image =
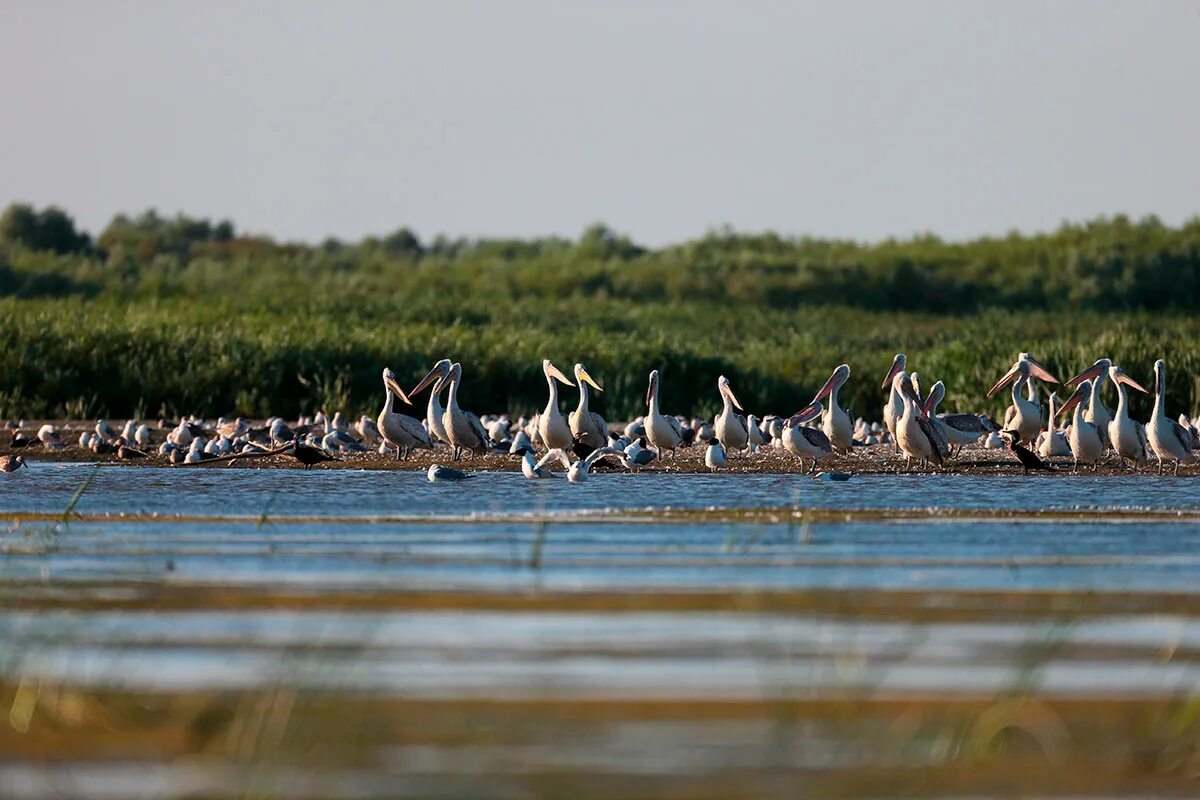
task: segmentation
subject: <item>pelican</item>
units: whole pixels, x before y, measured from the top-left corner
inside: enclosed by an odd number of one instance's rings
[[[807,427],[802,424],[820,415],[823,410],[822,404],[818,401],[812,402],[783,422],[782,441],[784,448],[800,459],[802,471],[805,458],[813,459],[808,474],[815,473],[817,461],[832,452],[832,445],[824,432],[816,428]]]
[[[427,478],[429,482],[455,482],[473,478],[474,476],[457,469],[436,464],[432,464],[427,471]]]
[[[411,401],[398,384],[392,369],[385,367],[382,372],[382,378],[385,389],[385,403],[373,427],[377,428],[385,443],[395,449],[396,460],[408,457],[412,449],[433,449],[433,443],[424,426],[417,419],[399,412],[394,408],[397,397],[407,405],[412,405]]]
[[[710,470],[714,471],[727,467],[727,458],[726,453],[719,439],[714,437],[708,441],[705,456],[705,464]]]
[[[682,427],[675,417],[661,414],[659,401],[660,379],[658,370],[652,370],[649,375],[649,383],[646,399],[648,413],[645,419],[645,429],[647,437],[658,453],[659,457],[663,457],[664,451],[675,453],[683,437]]]
[[[1120,366],[1112,365],[1109,369],[1109,377],[1117,388],[1119,400],[1115,415],[1109,426],[1109,441],[1119,458],[1123,469],[1127,458],[1134,463],[1135,469],[1147,463],[1147,439],[1144,427],[1129,416],[1127,386],[1148,395],[1148,391],[1135,381]]]
[[[933,425],[925,415],[917,400],[916,393],[909,375],[898,371],[893,379],[894,384],[904,400],[903,412],[896,424],[896,437],[901,450],[906,455],[906,469],[910,467],[912,458],[918,458],[927,463],[931,461],[940,467],[943,463],[941,440]]]
[[[1113,365],[1109,358],[1100,358],[1091,366],[1065,382],[1066,387],[1075,387],[1084,380],[1091,380],[1091,395],[1084,414],[1084,419],[1095,426],[1105,447],[1110,446],[1108,431],[1109,425],[1112,420],[1112,414],[1101,402],[1101,389],[1103,385],[1109,378],[1109,368]]]
[[[538,420],[538,431],[545,446],[550,449],[569,449],[574,441],[572,431],[567,419],[558,408],[558,392],[556,380],[567,385],[572,385],[572,381],[556,366],[548,359],[544,359],[542,363],[543,372],[548,385],[549,395],[548,403]]]
[[[426,418],[426,425],[432,441],[450,443],[444,423],[445,410],[441,403],[440,397],[448,383],[449,376],[452,366],[449,359],[440,359],[408,395],[415,396],[429,384],[434,383],[427,405]]]
[[[475,414],[461,409],[458,402],[458,393],[462,371],[461,364],[456,362],[451,365],[447,379],[449,386],[449,397],[442,421],[450,442],[454,449],[454,460],[458,460],[464,450],[475,454],[485,454],[490,448],[488,436],[479,419]]]
[[[1093,464],[1093,470],[1097,469],[1104,450],[1104,445],[1096,425],[1086,420],[1083,410],[1084,397],[1095,397],[1090,380],[1085,379],[1078,383],[1074,392],[1068,399],[1059,413],[1064,414],[1074,409],[1071,427],[1067,436],[1070,453],[1073,458],[1075,472],[1080,463]],[[1055,431],[1054,410],[1055,395],[1051,393],[1051,411],[1050,436],[1063,436]],[[1044,448],[1042,453],[1043,457],[1049,457]]]
[[[749,435],[746,419],[734,411],[735,407],[741,411],[742,407],[733,392],[730,383],[724,375],[718,377],[717,387],[723,403],[722,411],[714,418],[714,435],[705,439],[709,444],[714,437],[728,450],[740,450],[748,447]]]
[[[1021,397],[1021,388],[1032,387],[1031,381],[1034,377],[1053,383],[1058,383],[1057,379],[1027,353],[1021,353],[1017,361],[1009,371],[988,391],[987,396],[992,397],[1003,387],[1012,382],[1012,399],[1015,412],[1010,420],[1006,415],[1006,430],[1017,430],[1022,440],[1033,443],[1041,429],[1041,407],[1036,401],[1036,393],[1031,397]]]
[[[957,445],[959,452],[965,445],[975,443],[985,434],[997,432],[1001,429],[992,420],[985,416],[967,413],[941,414],[935,416],[937,407],[944,398],[945,390],[944,383],[939,380],[930,389],[929,395],[926,399],[924,407],[925,412],[949,446]]]
[[[1061,410],[1057,408],[1057,393],[1052,391],[1049,397],[1048,410],[1047,429],[1038,435],[1038,453],[1044,460],[1053,457],[1074,455],[1076,448],[1068,441],[1068,437],[1057,429],[1057,417],[1059,413],[1065,413],[1067,408],[1065,404]],[[1082,401],[1075,401],[1080,408],[1080,419],[1084,418],[1082,414]],[[1086,432],[1083,439],[1090,441]],[[1087,448],[1086,444],[1084,453],[1091,453]],[[1085,464],[1092,461],[1084,460]]]
[[[898,393],[897,385],[893,380],[896,375],[906,371],[906,357],[902,352],[895,355],[892,365],[885,377],[881,388],[889,390],[888,399],[883,409],[883,419],[895,448],[896,453],[900,452],[899,445],[896,434],[896,424],[904,409],[904,398]]]
[[[1192,442],[1190,432],[1176,421],[1167,417],[1165,411],[1165,398],[1166,386],[1165,363],[1163,359],[1157,359],[1154,365],[1155,379],[1155,400],[1152,416],[1146,426],[1146,431],[1149,442],[1159,462],[1159,474],[1162,473],[1164,459],[1175,462],[1173,474],[1177,475],[1180,462],[1192,460]]]
[[[600,392],[604,392],[602,386],[594,380],[582,363],[576,363],[573,368],[575,382],[580,394],[578,406],[569,416],[570,429],[574,438],[583,440],[595,447],[600,447],[608,441],[608,425],[602,416],[595,412],[591,412],[588,406],[589,394],[588,385]]]
[[[815,395],[814,400],[818,401],[828,398],[828,405],[822,416],[822,429],[835,449],[844,454],[850,453],[853,443],[853,425],[849,412],[839,406],[838,393],[850,376],[850,366],[842,363],[833,372],[819,392]]]

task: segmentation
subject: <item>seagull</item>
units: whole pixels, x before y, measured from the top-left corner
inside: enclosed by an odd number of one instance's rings
[[[95,425],[95,429],[100,438],[107,442],[112,443],[116,441],[118,437],[109,424],[103,419],[98,419]]]
[[[450,467],[443,466],[435,463],[430,466],[426,476],[430,482],[455,482],[475,477],[474,476],[460,470]]]
[[[726,453],[721,444],[720,440],[714,437],[708,440],[708,445],[705,455],[705,465],[714,471],[727,467],[727,458]]]
[[[522,473],[528,479],[539,479],[549,477],[553,474],[549,468],[549,464],[556,460],[561,460],[560,454],[564,451],[558,450],[553,450],[544,455],[540,461],[535,462],[531,451],[527,450],[522,454]],[[569,469],[570,463],[568,459],[567,464]]]

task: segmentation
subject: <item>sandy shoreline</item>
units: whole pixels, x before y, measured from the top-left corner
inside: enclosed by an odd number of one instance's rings
[[[519,472],[521,463],[516,456],[498,453],[465,458],[453,463],[448,447],[432,451],[415,451],[407,460],[399,460],[373,452],[338,455],[339,461],[320,464],[312,469],[344,469],[422,471],[434,463],[456,466],[470,472]],[[153,453],[146,459],[120,460],[113,453],[99,455],[78,446],[79,433],[93,428],[94,423],[85,421],[49,421],[57,426],[67,446],[48,450],[39,443],[20,449],[9,448],[7,435],[0,436],[0,454],[19,453],[30,462],[75,462],[117,464],[128,466],[173,466]],[[896,454],[890,443],[868,447],[856,447],[850,455],[832,454],[819,462],[818,470],[847,472],[855,474],[893,474],[905,471],[905,459]],[[1008,476],[1025,474],[1014,455],[1005,450],[988,449],[975,445],[965,449],[934,473]],[[800,474],[804,472],[798,459],[785,451],[768,446],[753,454],[735,453],[730,456],[728,468],[721,472],[744,474]],[[677,457],[654,463],[642,471],[650,473],[705,474],[711,472],[704,464],[704,446],[679,449]],[[285,455],[173,467],[183,469],[303,468],[293,459]],[[1079,475],[1135,475],[1131,470],[1122,470],[1111,451],[1095,473],[1089,468],[1079,470]],[[1180,466],[1179,477],[1200,475],[1199,459]],[[1060,475],[1072,475],[1070,458],[1050,459]],[[153,451],[166,439],[168,430],[153,427]],[[1157,478],[1157,462],[1152,460],[1150,465],[1135,474]],[[22,431],[32,436],[43,421],[27,422]],[[913,463],[913,472],[930,472]],[[593,472],[607,471],[604,465],[598,465]],[[111,421],[112,426],[119,430],[118,421]]]

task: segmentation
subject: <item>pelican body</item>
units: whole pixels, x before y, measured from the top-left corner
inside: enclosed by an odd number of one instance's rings
[[[896,434],[896,424],[904,409],[904,399],[899,393],[894,379],[897,374],[902,373],[906,370],[906,357],[902,352],[895,356],[892,364],[884,380],[881,388],[888,390],[888,399],[883,408],[883,420],[894,446],[896,454],[900,452],[899,446]]]
[[[1036,393],[1032,380],[1036,378],[1052,383],[1058,383],[1057,379],[1029,354],[1022,352],[1013,367],[988,391],[987,396],[991,397],[1006,385],[1012,383],[1012,402],[1011,417],[1006,414],[1006,429],[1018,431],[1021,441],[1033,443],[1042,427],[1041,414],[1041,407],[1036,401]],[[1021,391],[1024,387],[1029,390],[1026,397],[1021,397]]]
[[[833,372],[830,377],[814,397],[815,402],[828,398],[828,405],[823,411],[821,429],[829,439],[834,449],[844,454],[850,453],[853,445],[853,423],[848,411],[840,407],[838,396],[839,389],[847,382],[850,375],[850,366],[842,363]]]
[[[959,452],[965,445],[977,442],[982,435],[999,432],[999,427],[992,420],[985,416],[967,413],[939,414],[935,416],[937,407],[944,398],[945,390],[943,382],[939,380],[931,388],[924,406],[925,413],[946,442],[948,448],[957,445]]]
[[[1085,380],[1091,381],[1090,397],[1083,418],[1095,426],[1105,447],[1110,447],[1108,431],[1109,425],[1112,420],[1112,413],[1101,403],[1101,390],[1104,383],[1109,380],[1109,368],[1113,365],[1109,358],[1100,358],[1093,365],[1065,382],[1066,386],[1075,387]]]
[[[542,363],[543,372],[548,385],[549,398],[545,408],[538,418],[538,432],[545,446],[550,449],[569,449],[573,443],[573,434],[567,419],[558,408],[558,390],[556,381],[569,385],[573,383],[563,372],[548,359],[544,359]]]
[[[718,389],[723,405],[722,411],[714,418],[714,438],[727,450],[738,450],[745,449],[749,443],[749,431],[747,425],[746,418],[736,413],[735,408],[741,411],[742,407],[733,392],[730,383],[726,377],[722,375],[718,380]]]
[[[785,449],[800,459],[802,470],[805,458],[813,460],[807,473],[811,474],[815,472],[818,461],[833,451],[832,443],[822,430],[804,426],[804,423],[819,416],[824,409],[819,401],[812,401],[804,408],[783,422],[781,441]]]
[[[1104,451],[1104,443],[1100,436],[1097,426],[1086,419],[1083,410],[1084,399],[1092,397],[1093,384],[1086,379],[1078,384],[1074,392],[1063,406],[1059,413],[1073,412],[1072,425],[1066,437],[1076,472],[1080,463],[1093,465],[1093,469],[1097,468]],[[1053,409],[1052,405],[1050,431],[1054,432]],[[1051,395],[1052,402],[1055,395]]]
[[[648,413],[645,419],[646,436],[661,458],[667,450],[674,454],[682,441],[683,435],[681,425],[675,417],[662,414],[659,401],[660,385],[660,378],[658,370],[652,370],[649,376],[649,384],[646,398]]]
[[[893,378],[894,387],[900,394],[904,401],[903,413],[896,423],[897,444],[906,457],[906,468],[911,465],[912,458],[918,458],[927,463],[932,462],[941,467],[943,463],[944,442],[918,402],[916,392],[908,375],[898,371]]]
[[[376,426],[385,443],[395,449],[397,460],[408,457],[412,449],[434,449],[429,434],[419,420],[399,412],[395,407],[397,397],[407,405],[411,405],[411,401],[398,384],[391,369],[385,368],[382,374],[386,397],[384,406],[378,415]]]
[[[570,429],[573,437],[595,447],[600,447],[608,441],[608,424],[601,415],[589,410],[589,385],[599,392],[603,392],[603,388],[589,373],[583,363],[576,363],[573,368],[575,382],[580,394],[578,406],[569,416]]]
[[[1146,432],[1149,443],[1158,460],[1160,475],[1163,469],[1163,460],[1175,462],[1173,474],[1177,475],[1180,462],[1192,460],[1192,440],[1190,432],[1178,422],[1167,417],[1165,411],[1166,380],[1164,360],[1158,359],[1154,364],[1155,380],[1155,401],[1152,416],[1146,426]]]
[[[1127,387],[1131,387],[1143,393],[1149,393],[1119,366],[1113,365],[1109,367],[1109,376],[1118,390],[1118,404],[1116,412],[1109,426],[1109,442],[1116,452],[1123,469],[1127,459],[1134,464],[1135,469],[1144,465],[1148,462],[1147,447],[1147,437],[1143,426],[1129,416]]]
[[[461,381],[462,369],[460,364],[456,362],[451,366],[447,379],[449,383],[449,397],[442,421],[450,443],[454,449],[453,459],[458,461],[464,451],[474,454],[485,454],[490,448],[489,439],[478,417],[474,414],[460,408],[458,401],[458,392]]]
[[[441,394],[446,388],[452,364],[449,359],[440,359],[419,383],[409,392],[409,396],[417,396],[427,385],[434,384],[429,397],[426,412],[426,425],[432,442],[443,442],[449,444],[450,440],[444,425],[445,410],[441,403]]]
[[[1057,429],[1057,416],[1059,412],[1057,405],[1057,393],[1051,392],[1049,399],[1048,407],[1047,428],[1038,436],[1038,454],[1044,459],[1053,457],[1068,456],[1073,455],[1074,449],[1064,434]],[[1081,410],[1081,420],[1083,402],[1077,401],[1077,405]],[[1064,404],[1062,412],[1067,411]]]

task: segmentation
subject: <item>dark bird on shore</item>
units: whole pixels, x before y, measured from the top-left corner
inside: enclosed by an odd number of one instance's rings
[[[307,470],[319,463],[339,460],[322,449],[310,446],[302,443],[297,439],[288,454],[304,465],[304,469]]]
[[[27,466],[24,459],[21,455],[6,455],[0,457],[0,472],[9,473],[14,472],[22,466]]]
[[[114,447],[102,438],[98,436],[92,439],[91,448],[94,453],[100,455],[111,453]]]
[[[585,441],[586,434],[574,435],[571,451],[577,458],[582,459],[588,456],[598,448]]]
[[[12,430],[10,437],[10,448],[17,449],[28,447],[33,443],[34,439],[18,430]]]
[[[690,427],[684,427],[681,432],[680,447],[690,447],[695,443],[697,435],[697,429]]]
[[[1018,430],[1006,430],[999,432],[1010,451],[1014,453],[1024,468],[1024,474],[1029,474],[1030,470],[1056,471],[1054,467],[1045,462],[1029,449],[1019,444],[1020,434]]]

